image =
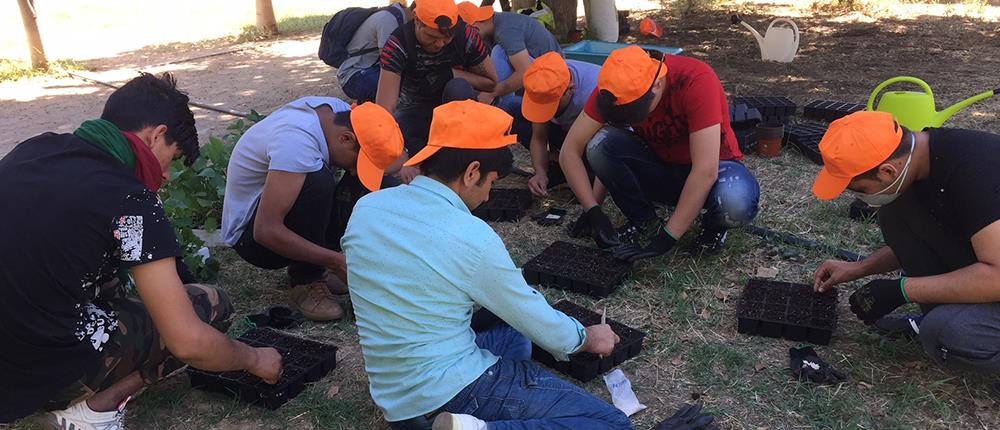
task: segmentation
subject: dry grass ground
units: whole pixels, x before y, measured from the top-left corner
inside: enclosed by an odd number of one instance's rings
[[[644,353],[621,366],[647,410],[632,417],[637,429],[647,429],[673,412],[683,402],[699,397],[719,419],[721,428],[851,428],[884,429],[907,428],[974,429],[1000,428],[997,397],[988,392],[988,379],[957,375],[931,365],[914,342],[885,340],[870,333],[846,309],[848,285],[841,294],[841,323],[832,345],[818,348],[822,357],[849,375],[849,382],[833,387],[813,387],[791,381],[786,351],[794,342],[737,335],[734,310],[742,285],[761,268],[777,268],[779,280],[808,282],[814,267],[828,255],[806,250],[788,259],[789,249],[737,230],[724,254],[707,259],[686,253],[691,234],[684,238],[679,249],[666,257],[640,263],[618,293],[599,301],[558,290],[540,288],[552,302],[565,297],[594,308],[607,308],[610,316],[648,332]],[[714,8],[679,19],[665,11],[651,13],[666,29],[662,43],[684,47],[687,54],[706,61],[716,69],[730,95],[783,95],[801,103],[820,98],[863,103],[871,89],[882,80],[902,73],[922,77],[936,89],[940,107],[998,85],[996,70],[1000,70],[1000,45],[996,22],[946,16],[918,16],[908,19],[883,18],[876,22],[828,11],[795,18],[803,31],[800,55],[792,64],[762,63],[755,43],[745,31],[728,27],[729,10]],[[329,324],[307,324],[293,333],[336,343],[340,348],[338,369],[277,411],[269,412],[217,395],[190,390],[184,376],[151,388],[129,405],[128,425],[141,429],[260,428],[387,429],[370,398],[352,317],[342,321]],[[746,161],[763,188],[757,224],[865,254],[881,245],[877,226],[847,219],[847,198],[826,203],[815,200],[808,191],[818,167],[787,148],[781,157],[766,160],[752,155]],[[220,250],[224,266],[219,284],[232,294],[241,315],[284,300],[278,288],[286,282],[282,272],[258,270],[240,261],[234,253]],[[523,263],[554,240],[567,240],[562,227],[541,227],[525,219],[518,223],[493,223],[517,263]],[[949,125],[995,131],[1000,130],[1000,101],[990,100],[960,113]],[[562,188],[546,199],[536,200],[530,214],[550,205],[571,208],[570,219],[579,213],[568,190]],[[776,6],[740,5],[737,9],[759,29],[776,10]],[[601,380],[584,385],[589,391],[609,398]],[[523,186],[523,178],[511,176],[498,186]],[[519,152],[519,162],[526,167],[525,153]],[[329,397],[332,386],[340,391]]]

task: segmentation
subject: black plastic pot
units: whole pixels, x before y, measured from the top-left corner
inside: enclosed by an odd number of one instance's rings
[[[542,285],[576,292],[597,298],[606,297],[616,290],[628,275],[632,264],[614,258],[609,252],[557,240],[535,257],[528,261],[522,268],[525,279],[529,284]]]
[[[205,391],[216,392],[236,397],[242,400],[274,410],[299,394],[307,383],[319,380],[336,367],[336,346],[313,341],[289,335],[267,328],[255,328],[246,332],[238,339],[254,347],[273,347],[283,354],[283,374],[276,385],[267,384],[257,377],[244,371],[214,372],[189,368],[191,386]]]
[[[824,100],[816,100],[810,102],[803,107],[803,116],[810,119],[831,122],[855,112],[866,110],[866,106],[861,104]]]
[[[473,215],[478,217],[487,221],[498,221],[502,222],[511,221],[518,221],[532,204],[532,198],[530,192],[526,189],[507,189],[495,188],[491,190],[489,200],[472,211]]]
[[[596,378],[599,374],[606,373],[623,362],[636,356],[641,353],[643,341],[647,333],[627,326],[613,319],[607,318],[606,322],[619,337],[620,341],[611,354],[603,357],[588,353],[579,353],[570,355],[570,361],[566,362],[557,361],[550,353],[533,344],[532,351],[532,358],[536,361],[583,382],[587,382]],[[552,307],[576,319],[584,326],[599,324],[601,320],[601,315],[567,300],[562,300]]]
[[[737,313],[737,329],[739,333],[789,339],[795,341],[805,341],[822,345],[829,344],[837,325],[837,315],[836,308],[838,293],[836,289],[821,293],[815,293],[811,285],[750,279],[743,291]]]

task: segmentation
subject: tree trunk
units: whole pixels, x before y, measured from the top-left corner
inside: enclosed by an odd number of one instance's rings
[[[47,69],[48,65],[38,27],[34,5],[34,0],[18,0],[22,19],[30,51],[30,55],[32,67],[38,69]]]
[[[552,10],[555,22],[555,35],[561,40],[566,39],[569,32],[576,29],[577,25],[577,0],[547,0],[547,3]]]
[[[524,8],[530,8],[535,6],[535,0],[512,0],[512,7],[514,11]]]
[[[273,7],[271,0],[256,0],[256,24],[258,29],[266,35],[275,35],[279,33]]]

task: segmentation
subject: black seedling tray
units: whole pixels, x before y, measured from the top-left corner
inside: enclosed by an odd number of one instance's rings
[[[811,285],[770,281],[759,279],[750,279],[743,291],[737,315],[739,333],[789,339],[795,341],[807,341],[815,344],[828,345],[837,325],[837,290],[833,289],[823,293],[815,293]]]
[[[855,199],[851,204],[849,210],[849,216],[851,219],[868,221],[876,218],[878,209],[869,205],[860,199]]]
[[[472,213],[476,216],[487,221],[517,221],[522,217],[526,209],[530,207],[532,203],[532,198],[530,192],[526,189],[505,189],[495,188],[491,190],[489,200],[478,207]]]
[[[739,97],[734,99],[734,104],[744,104],[751,108],[755,108],[760,112],[762,122],[784,122],[789,117],[793,116],[796,112],[797,106],[793,101],[785,97],[776,97],[752,96],[750,97]]]
[[[636,356],[641,352],[643,340],[646,333],[627,326],[615,320],[608,318],[606,322],[619,337],[620,341],[611,354],[602,358],[592,353],[581,353],[571,354],[568,362],[557,361],[551,354],[533,343],[532,350],[532,358],[540,363],[586,383],[601,374],[606,373],[623,362]],[[601,315],[567,300],[562,300],[552,307],[576,319],[585,327],[601,323]]]
[[[585,294],[597,298],[607,297],[623,282],[631,268],[631,264],[615,258],[608,252],[557,240],[523,266],[523,272],[525,279],[529,284],[544,285]]]
[[[749,107],[745,104],[736,104],[730,106],[731,126],[735,129],[739,128],[741,129],[757,127],[755,126],[762,121],[762,115],[758,109]]]
[[[803,108],[803,116],[810,119],[832,122],[836,120],[852,113],[865,110],[865,106],[860,104],[835,101],[821,100],[818,100],[807,103]]]
[[[305,384],[319,380],[336,366],[336,346],[291,336],[268,328],[255,328],[247,332],[238,339],[254,347],[274,347],[283,355],[283,374],[276,385],[267,384],[257,377],[244,371],[211,372],[192,368],[188,370],[193,388],[235,396],[251,403],[261,405],[272,410],[276,409],[299,394],[304,388]]]
[[[785,140],[796,147],[805,156],[814,163],[820,165],[824,164],[819,148],[819,143],[828,128],[828,125],[810,122],[802,122],[787,126],[785,133]]]

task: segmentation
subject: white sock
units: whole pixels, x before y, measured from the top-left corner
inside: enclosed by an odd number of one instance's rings
[[[453,419],[458,422],[459,426],[457,428],[464,430],[488,430],[487,423],[484,421],[474,416],[465,414],[452,414]]]

